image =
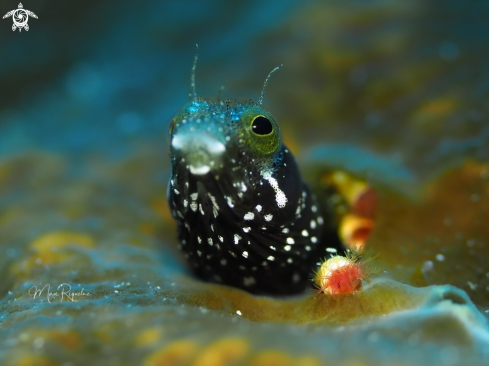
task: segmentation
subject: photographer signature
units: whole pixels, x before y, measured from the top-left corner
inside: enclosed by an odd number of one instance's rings
[[[51,285],[47,284],[41,288],[36,287],[38,286],[32,286],[27,293],[35,299],[37,297],[46,296],[49,303],[54,299],[59,299],[60,302],[65,301],[69,301],[76,302],[79,297],[90,296],[90,293],[86,292],[83,288],[79,291],[72,291],[71,287],[72,286],[66,283],[62,283],[57,287],[56,292],[51,292]]]

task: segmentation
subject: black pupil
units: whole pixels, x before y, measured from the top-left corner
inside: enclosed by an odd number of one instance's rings
[[[266,135],[272,132],[273,128],[271,122],[266,118],[262,116],[258,116],[253,120],[252,127],[253,132],[259,135]]]

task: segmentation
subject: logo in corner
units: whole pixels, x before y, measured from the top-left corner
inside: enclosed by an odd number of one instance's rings
[[[12,30],[14,31],[18,28],[20,33],[23,27],[27,32],[29,29],[28,22],[29,16],[33,17],[37,19],[38,17],[31,11],[24,9],[22,3],[19,3],[18,8],[9,12],[3,16],[3,19],[7,18],[11,16],[12,16],[14,25],[13,23]]]

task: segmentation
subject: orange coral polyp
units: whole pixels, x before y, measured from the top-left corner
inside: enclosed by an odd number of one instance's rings
[[[316,274],[315,281],[318,287],[318,292],[322,292],[333,295],[348,293],[353,293],[362,289],[362,279],[364,279],[366,275],[366,271],[363,263],[357,261],[357,257],[349,257],[335,256],[323,262]]]

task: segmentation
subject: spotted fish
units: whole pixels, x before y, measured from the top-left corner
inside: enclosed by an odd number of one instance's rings
[[[173,216],[177,222],[180,247],[195,274],[203,280],[235,286],[252,293],[267,294],[294,294],[302,291],[311,283],[310,278],[317,262],[326,256],[328,246],[331,253],[340,248],[340,243],[335,231],[330,231],[327,220],[315,197],[302,179],[293,155],[283,142],[280,126],[272,114],[262,107],[263,97],[268,78],[277,68],[272,71],[266,81],[258,103],[251,100],[236,100],[206,99],[197,97],[195,90],[196,55],[192,72],[189,101],[172,121],[170,127],[171,178],[168,187],[168,200]]]

